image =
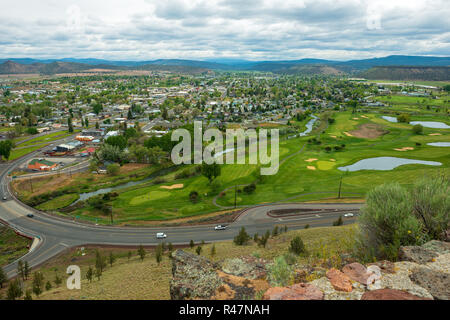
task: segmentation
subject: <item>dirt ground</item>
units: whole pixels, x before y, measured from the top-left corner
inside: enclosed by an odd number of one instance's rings
[[[350,132],[352,136],[360,138],[373,139],[377,138],[389,132],[385,130],[380,126],[376,124],[362,124],[358,129]]]

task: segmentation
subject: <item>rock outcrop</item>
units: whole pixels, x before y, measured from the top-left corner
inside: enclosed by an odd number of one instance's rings
[[[366,265],[356,262],[351,262],[338,269],[323,265],[293,265],[291,283],[285,287],[271,287],[268,281],[269,275],[268,266],[270,262],[263,259],[247,256],[225,260],[219,263],[214,263],[205,258],[179,250],[172,253],[173,263],[172,271],[173,277],[171,282],[170,291],[172,299],[252,299],[279,300],[422,300],[448,300],[450,296],[450,242],[431,241],[421,246],[412,246],[400,247],[400,262],[380,261]]]

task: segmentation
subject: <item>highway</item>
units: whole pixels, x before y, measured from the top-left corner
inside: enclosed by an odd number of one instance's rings
[[[2,185],[2,195],[6,196],[7,200],[0,203],[0,220],[22,234],[32,237],[39,237],[40,243],[20,260],[27,261],[31,267],[36,267],[58,254],[71,247],[90,245],[137,246],[141,244],[146,246],[157,245],[161,240],[156,239],[156,232],[165,232],[168,237],[164,240],[173,244],[187,244],[192,240],[199,242],[203,241],[208,242],[221,241],[233,239],[241,227],[245,227],[250,236],[256,233],[263,234],[268,230],[272,230],[275,225],[288,226],[289,230],[304,228],[307,223],[312,227],[329,226],[340,216],[348,212],[357,213],[362,204],[304,204],[300,203],[264,205],[246,208],[236,221],[228,225],[227,230],[215,231],[213,225],[156,228],[144,227],[129,227],[97,226],[54,216],[30,208],[16,200],[10,192],[8,174],[14,167],[37,154],[33,153],[25,157],[1,166],[0,180]],[[270,211],[280,209],[309,209],[302,214],[279,217],[273,217],[266,215]],[[17,260],[3,268],[9,278],[16,276]],[[344,218],[344,224],[354,223],[355,217]],[[30,213],[34,214],[32,218],[26,216]]]

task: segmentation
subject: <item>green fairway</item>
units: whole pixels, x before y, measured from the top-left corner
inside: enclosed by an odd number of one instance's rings
[[[67,194],[55,198],[40,205],[36,207],[37,209],[46,211],[50,211],[59,209],[68,206],[79,198],[79,194]]]
[[[379,113],[354,113],[347,111],[333,113],[335,123],[329,125],[323,133],[319,134],[314,130],[310,136],[280,141],[280,166],[277,175],[261,177],[258,173],[260,168],[256,165],[223,165],[221,174],[211,186],[205,177],[198,175],[189,178],[177,179],[176,175],[187,167],[184,167],[163,177],[163,183],[155,184],[151,181],[125,189],[116,190],[119,196],[109,201],[113,209],[114,221],[118,223],[129,221],[164,220],[199,215],[220,210],[226,207],[243,206],[275,202],[297,202],[337,198],[341,177],[342,181],[341,196],[352,198],[363,198],[366,192],[375,186],[390,181],[396,181],[406,186],[410,185],[418,178],[425,175],[440,174],[450,174],[450,148],[427,146],[428,142],[450,142],[450,130],[424,128],[423,133],[418,135],[413,133],[409,124],[399,123],[391,123],[383,119]],[[388,171],[365,170],[353,172],[341,172],[338,167],[347,166],[363,159],[386,156],[439,162],[443,165],[435,167],[423,165],[404,165]],[[109,223],[110,218],[98,210],[86,205],[71,214],[90,219],[95,219],[100,223]],[[256,190],[250,194],[245,192],[243,186],[256,182]],[[191,202],[189,195],[194,190],[200,196],[196,203]],[[448,122],[444,116],[433,115],[432,120]],[[183,188],[171,189],[160,188],[164,186],[170,187],[176,183]],[[411,118],[420,120],[424,117],[418,115]],[[315,137],[320,143],[311,141]]]

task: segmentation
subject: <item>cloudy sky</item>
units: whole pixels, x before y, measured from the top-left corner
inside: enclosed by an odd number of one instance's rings
[[[393,54],[450,56],[450,8],[448,0],[214,0],[82,0],[75,1],[59,0],[0,0],[0,57],[62,58],[66,57],[126,60],[146,60],[162,58],[201,59],[222,57],[261,60],[316,58],[343,60],[385,56]]]

